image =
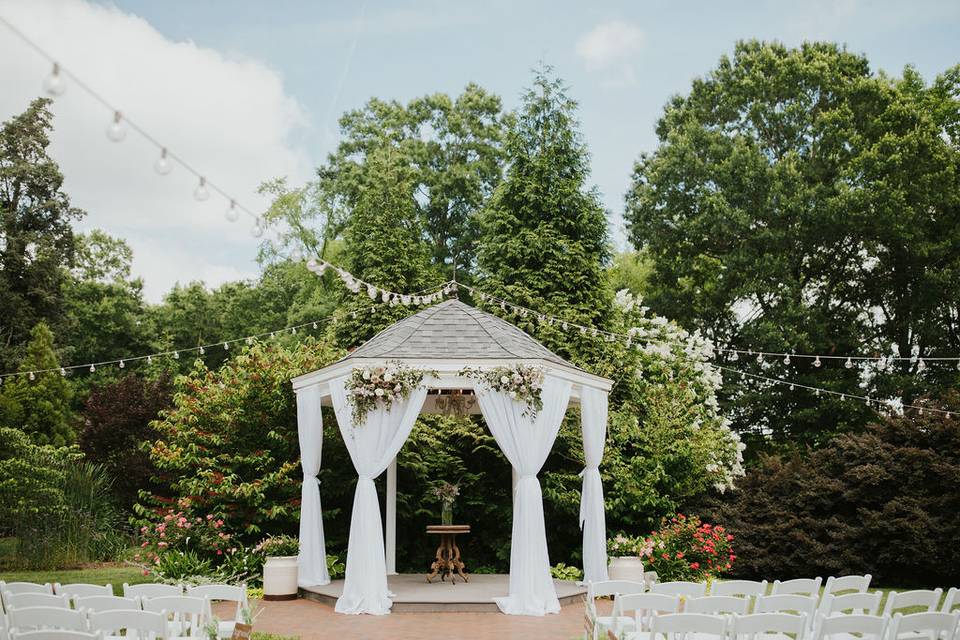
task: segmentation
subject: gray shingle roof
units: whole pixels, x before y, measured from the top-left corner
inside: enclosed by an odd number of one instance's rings
[[[456,300],[451,299],[423,310],[388,327],[346,356],[343,360],[358,358],[413,359],[539,359],[575,368],[572,364],[555,354],[520,329],[506,321]]]

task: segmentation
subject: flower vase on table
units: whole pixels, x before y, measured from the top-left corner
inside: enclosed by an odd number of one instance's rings
[[[445,500],[442,502],[441,513],[441,525],[453,525],[453,500]]]
[[[443,482],[432,488],[432,495],[441,503],[441,525],[453,525],[453,507],[455,500],[459,495],[459,485],[447,482]]]

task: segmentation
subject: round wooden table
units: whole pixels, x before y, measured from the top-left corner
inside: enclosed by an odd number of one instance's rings
[[[451,579],[451,584],[455,584],[455,575],[459,575],[465,583],[469,581],[463,570],[465,565],[461,560],[460,551],[456,543],[456,535],[470,533],[470,525],[427,525],[426,534],[440,535],[440,543],[437,549],[436,558],[431,567],[431,572],[426,578],[428,583],[439,574],[443,582],[448,574]]]

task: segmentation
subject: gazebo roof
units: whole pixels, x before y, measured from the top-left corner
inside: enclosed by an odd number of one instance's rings
[[[414,359],[466,359],[471,360],[538,359],[569,367],[573,365],[509,322],[452,298],[423,310],[388,327],[342,359],[374,358],[391,360]]]

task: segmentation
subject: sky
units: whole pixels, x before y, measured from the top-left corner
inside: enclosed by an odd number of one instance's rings
[[[847,0],[687,2],[666,1],[546,2],[517,0],[382,2],[334,2],[226,0],[116,0],[0,0],[0,14],[120,111],[247,208],[262,211],[268,201],[256,191],[262,181],[284,175],[293,186],[307,182],[338,141],[337,119],[344,111],[361,107],[371,97],[404,101],[433,92],[458,93],[471,81],[502,97],[506,108],[514,109],[540,61],[553,66],[579,104],[580,126],[591,153],[592,177],[609,212],[612,237],[620,248],[627,247],[621,214],[632,167],[639,154],[656,150],[655,124],[670,96],[687,92],[693,79],[707,74],[739,39],[777,40],[793,47],[806,40],[833,40],[867,56],[874,69],[897,75],[910,63],[928,80],[960,61],[960,2]],[[163,177],[152,169],[158,150],[131,131],[117,144],[105,136],[113,113],[67,81],[67,91],[55,100],[51,153],[61,166],[72,202],[88,212],[79,229],[99,228],[125,239],[134,250],[133,272],[144,279],[145,297],[155,303],[175,284],[201,280],[211,286],[258,275],[257,240],[250,233],[251,217],[231,224],[223,215],[230,202],[216,193],[201,203],[192,197],[197,180],[179,166]],[[0,24],[0,121],[21,113],[38,94],[52,65]]]

